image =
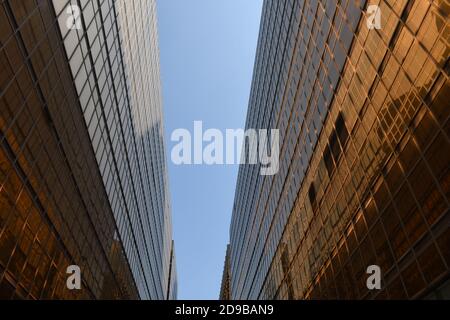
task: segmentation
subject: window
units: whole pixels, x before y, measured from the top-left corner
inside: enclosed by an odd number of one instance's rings
[[[311,185],[308,192],[309,199],[313,210],[313,212],[315,212],[317,208],[317,205],[316,192],[315,188],[313,184],[311,184]]]

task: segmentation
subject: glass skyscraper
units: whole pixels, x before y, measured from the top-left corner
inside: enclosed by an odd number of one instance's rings
[[[156,7],[155,0],[70,0],[17,1],[9,0],[0,2],[0,289],[0,299],[102,299],[125,298],[159,299],[176,298],[176,269],[172,237],[171,212],[164,144]],[[81,271],[82,286],[80,290],[68,290],[66,268],[71,265],[78,265]]]
[[[227,247],[224,265],[223,273],[220,292],[219,297],[220,300],[229,300],[231,299],[230,292],[230,245],[227,246]]]
[[[304,0],[266,0],[264,3],[247,118],[246,128],[275,128],[280,130],[280,171],[272,176],[260,175],[259,165],[240,165],[230,232],[230,290],[232,299],[393,299],[450,298],[450,137],[449,26],[450,2],[446,0]],[[373,265],[379,266],[381,271],[381,289],[369,289],[367,267]],[[380,28],[374,26],[378,12],[381,17]]]

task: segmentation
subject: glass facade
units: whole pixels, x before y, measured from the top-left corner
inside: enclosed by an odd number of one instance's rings
[[[231,299],[380,299],[450,298],[450,251],[449,212],[450,190],[449,51],[450,33],[449,24],[450,2],[446,0],[374,0],[370,1],[336,0],[277,1],[265,0],[264,4],[246,124],[246,128],[276,128],[280,130],[280,171],[274,176],[260,176],[259,165],[242,165],[239,172],[230,232]],[[371,264],[381,267],[381,290],[369,290],[366,285],[367,269]],[[368,5],[377,5],[381,13],[381,29],[369,29]]]
[[[177,275],[176,260],[174,242],[172,242],[171,254],[170,269],[170,273],[168,287],[168,293],[167,299],[170,300],[175,300],[177,299],[178,291],[178,282]]]
[[[163,136],[161,89],[159,75],[159,58],[155,1],[93,0],[48,0],[2,1],[0,5],[0,176],[0,298],[63,299],[86,298],[90,299],[121,298],[163,299],[176,297],[176,287],[169,292],[169,278],[176,278],[176,271],[171,267],[174,260],[172,247],[170,202]],[[66,286],[66,267],[74,264],[81,267],[82,290],[69,290]],[[68,27],[69,5],[79,8],[79,28]]]

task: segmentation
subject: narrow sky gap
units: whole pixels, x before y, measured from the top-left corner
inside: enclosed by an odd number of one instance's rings
[[[206,128],[244,128],[248,103],[262,6],[262,0],[219,0],[215,1],[199,0],[182,1],[172,0],[159,0],[158,5],[158,23],[164,112],[170,183],[179,286],[179,299],[217,299],[219,294],[223,266],[233,202],[238,166],[175,166],[170,160],[170,151],[174,143],[170,141],[171,132],[178,128],[192,129],[194,120],[202,120]]]

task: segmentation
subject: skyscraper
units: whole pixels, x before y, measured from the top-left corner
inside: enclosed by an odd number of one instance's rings
[[[231,297],[230,294],[230,247],[228,244],[227,247],[224,265],[223,273],[220,292],[219,297],[220,300],[230,300]]]
[[[175,300],[177,299],[178,291],[178,281],[177,276],[176,259],[174,243],[174,241],[172,241],[171,254],[169,280],[167,294],[167,299],[170,300]]]
[[[407,0],[332,0],[281,1],[265,0],[264,4],[246,124],[246,128],[276,128],[280,130],[280,171],[272,176],[259,175],[259,165],[242,165],[239,171],[230,232],[230,261],[231,299],[373,299],[450,298],[450,247],[449,214],[450,202],[449,39],[449,0]],[[378,290],[367,285],[369,266],[379,267],[381,286]]]
[[[163,299],[176,297],[176,270],[171,228],[170,201],[164,144],[156,10],[155,0],[95,0],[79,1],[59,0],[1,1],[0,7],[0,297],[5,299],[16,298],[46,299],[101,298]],[[66,268],[71,265],[80,266],[82,285],[80,290],[68,290]]]

